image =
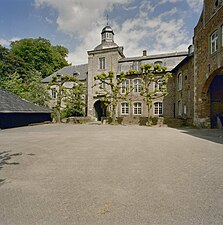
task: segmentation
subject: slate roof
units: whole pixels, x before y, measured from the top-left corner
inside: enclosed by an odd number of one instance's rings
[[[124,58],[119,60],[119,63],[123,62],[134,61],[140,61],[147,60],[158,59],[165,58],[176,57],[185,56],[185,58],[188,54],[188,52],[177,52],[173,53],[168,53],[162,54],[150,55],[146,56],[132,57]]]
[[[95,50],[99,50],[113,48],[118,47],[118,45],[114,42],[102,42],[102,43],[98,45],[98,46],[93,49]]]
[[[1,90],[0,88],[0,113],[50,113],[52,112],[48,109],[44,107],[37,105],[26,100],[24,100],[19,97],[18,96],[7,91]]]
[[[47,83],[51,82],[53,76],[56,76],[57,74],[62,75],[72,75],[76,77],[79,81],[85,81],[87,79],[88,69],[88,64],[81,64],[83,65],[69,66],[65,67],[57,71],[51,75],[43,79],[43,83]]]

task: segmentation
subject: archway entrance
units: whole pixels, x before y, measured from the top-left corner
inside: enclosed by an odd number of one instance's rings
[[[106,108],[103,103],[99,100],[95,102],[94,107],[96,115],[98,121],[101,121],[102,119],[102,117],[106,117]]]
[[[220,121],[223,126],[223,77],[222,75],[218,75],[216,76],[215,76],[211,83],[209,88],[210,96],[210,104],[211,128],[219,128]]]

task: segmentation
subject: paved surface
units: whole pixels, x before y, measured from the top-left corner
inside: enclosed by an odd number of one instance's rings
[[[179,130],[167,128],[151,128],[132,126],[62,125],[42,125],[38,126],[19,128],[0,131],[0,225],[142,225],[223,225],[223,131]]]

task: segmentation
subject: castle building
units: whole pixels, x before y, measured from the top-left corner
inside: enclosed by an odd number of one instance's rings
[[[123,47],[116,44],[114,40],[114,30],[108,25],[103,28],[101,34],[101,43],[92,50],[88,51],[88,64],[70,67],[71,75],[77,76],[87,83],[87,106],[86,115],[100,121],[102,117],[108,116],[106,110],[102,107],[100,102],[101,96],[99,85],[95,85],[94,77],[99,74],[113,71],[115,75],[114,80],[122,73],[131,70],[139,70],[140,66],[144,64],[149,64],[153,65],[158,64],[166,67],[168,72],[172,72],[173,76],[168,82],[168,96],[153,100],[150,114],[158,117],[163,116],[167,123],[171,122],[175,123],[193,125],[200,127],[211,127],[213,128],[222,127],[223,121],[223,0],[204,0],[203,10],[194,31],[193,43],[186,52],[175,52],[163,54],[150,55],[144,50],[142,56],[130,57],[125,57]],[[124,86],[130,85],[134,87],[132,92],[128,97],[127,101],[119,101],[117,108],[117,116],[123,118],[128,122],[138,123],[140,118],[149,116],[145,100],[140,94],[140,89],[142,85],[142,79],[138,74],[127,76]],[[70,70],[67,68],[58,72],[64,72]],[[156,89],[155,84],[151,86],[151,90]],[[45,78],[45,83],[49,82],[50,78]],[[124,89],[119,91],[124,93]]]
[[[102,29],[101,36],[101,44],[97,46],[94,50],[88,51],[88,99],[87,103],[88,107],[87,115],[98,120],[101,120],[101,117],[106,117],[106,110],[101,107],[100,97],[104,93],[100,93],[99,85],[95,86],[93,85],[95,84],[94,77],[99,74],[104,73],[108,73],[109,71],[113,71],[115,75],[114,80],[119,76],[121,72],[126,72],[130,70],[139,70],[141,65],[146,64],[152,64],[150,65],[158,64],[167,67],[167,71],[171,71],[174,67],[188,55],[188,53],[184,52],[153,55],[147,55],[147,51],[143,50],[143,55],[139,57],[132,57],[128,58],[124,56],[123,47],[117,45],[114,41],[114,32],[111,27],[107,25]],[[140,94],[140,89],[142,82],[142,78],[136,75],[127,76],[127,80],[125,81],[125,85],[130,85],[134,87],[133,91],[128,98],[129,101],[120,101],[117,108],[117,113],[118,117],[123,117],[128,122],[138,123],[140,117],[148,117],[148,112],[147,107],[143,98]],[[153,106],[151,109],[150,115],[154,115],[159,116],[163,115],[163,99],[161,98],[153,102]],[[155,89],[155,84],[151,88]],[[132,104],[127,103],[131,101]]]
[[[172,70],[174,75],[172,79],[169,80],[169,89],[173,90],[170,94],[164,101],[164,103],[169,109],[165,111],[164,116],[168,118],[174,118],[183,120],[187,124],[191,125],[192,124],[198,127],[217,128],[222,128],[223,120],[223,1],[219,0],[204,0],[203,10],[199,20],[194,30],[194,36],[193,41],[194,47],[194,51],[189,50],[190,54]]]

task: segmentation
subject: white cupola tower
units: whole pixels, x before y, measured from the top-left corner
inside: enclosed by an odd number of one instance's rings
[[[102,43],[105,42],[114,42],[114,33],[112,29],[108,24],[107,26],[106,26],[102,29],[101,36]]]

